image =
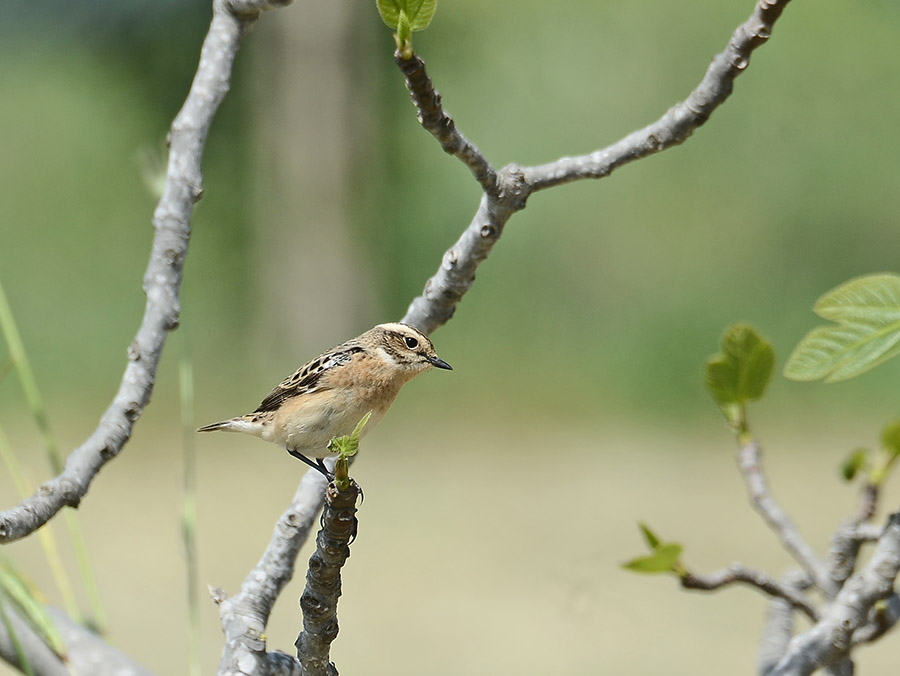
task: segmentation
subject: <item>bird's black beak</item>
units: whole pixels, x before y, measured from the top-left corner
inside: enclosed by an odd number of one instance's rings
[[[425,356],[426,360],[433,365],[438,368],[446,370],[453,370],[450,364],[436,356],[433,357],[429,356]]]

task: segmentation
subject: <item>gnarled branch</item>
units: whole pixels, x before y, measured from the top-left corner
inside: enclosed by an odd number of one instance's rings
[[[69,455],[62,473],[41,485],[35,494],[0,514],[0,543],[6,543],[26,536],[40,527],[66,506],[76,507],[87,492],[92,481],[102,467],[119,453],[132,434],[133,426],[150,400],[161,355],[168,333],[177,327],[180,309],[179,294],[194,204],[202,196],[201,159],[210,126],[220,103],[229,89],[233,63],[242,38],[262,7],[271,3],[245,1],[239,4],[243,13],[233,13],[229,3],[217,0],[212,21],[202,48],[198,68],[186,101],[173,122],[168,138],[170,147],[165,184],[153,217],[155,232],[150,258],[144,277],[144,288],[147,298],[144,315],[136,336],[128,348],[128,362],[118,391],[93,434]]]

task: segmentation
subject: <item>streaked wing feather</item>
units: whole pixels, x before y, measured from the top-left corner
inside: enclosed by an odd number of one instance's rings
[[[323,374],[330,369],[338,368],[350,362],[353,355],[363,351],[362,347],[355,345],[344,345],[321,355],[299,369],[283,381],[263,400],[254,413],[262,413],[278,409],[284,401],[290,398],[322,389],[319,382]]]

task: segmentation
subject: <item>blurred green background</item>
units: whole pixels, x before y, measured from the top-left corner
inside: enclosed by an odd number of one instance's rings
[[[408,387],[353,469],[366,491],[360,536],[347,567],[334,660],[349,673],[595,673],[598,663],[629,672],[685,674],[726,669],[750,674],[764,602],[748,591],[699,598],[679,591],[671,580],[636,578],[616,566],[641,550],[636,519],[687,545],[687,562],[707,571],[739,559],[779,573],[789,563],[747,507],[730,458],[731,438],[701,384],[701,367],[727,323],[747,319],[773,341],[781,361],[816,320],[809,308],[820,294],[855,275],[897,269],[900,7],[886,0],[851,2],[792,2],[724,106],[684,145],[626,167],[601,182],[582,182],[539,193],[514,217],[451,322],[433,336],[439,352],[456,370],[426,375]],[[233,86],[212,128],[204,160],[204,198],[198,205],[184,278],[182,325],[167,344],[153,400],[124,453],[98,477],[80,511],[111,618],[111,640],[157,673],[182,673],[185,668],[184,583],[178,533],[181,460],[177,365],[182,353],[193,358],[198,424],[251,410],[276,382],[314,354],[379,322],[398,319],[475,212],[479,190],[466,169],[419,128],[392,56],[393,42],[371,3],[302,3],[262,16],[240,53]],[[3,209],[0,273],[64,449],[84,441],[115,392],[143,307],[141,280],[152,236],[153,198],[143,179],[163,162],[165,132],[185,97],[211,13],[207,2],[7,2],[0,9],[0,181]],[[496,164],[536,164],[602,147],[657,118],[696,85],[711,59],[753,7],[745,0],[597,2],[474,2],[441,3],[433,25],[414,40],[458,125]],[[855,501],[853,489],[838,485],[834,468],[850,447],[875,443],[879,425],[896,414],[896,362],[854,380],[829,386],[775,380],[751,419],[770,451],[775,488],[818,550]],[[273,448],[247,437],[199,437],[201,581],[235,591],[263,549],[302,469]],[[0,382],[0,417],[35,483],[48,474],[15,377]],[[299,575],[286,592],[270,628],[270,646],[289,650],[298,628]],[[38,546],[29,540],[3,549],[58,603]],[[202,664],[211,674],[222,645],[214,606],[202,602]],[[2,508],[17,500],[9,479],[0,473]],[[862,654],[860,664],[880,665],[881,645]]]

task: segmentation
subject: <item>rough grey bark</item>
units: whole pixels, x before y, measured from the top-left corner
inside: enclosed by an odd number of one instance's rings
[[[900,514],[893,514],[889,519],[884,534],[876,547],[871,560],[862,570],[848,579],[834,599],[823,611],[821,619],[810,629],[796,636],[791,640],[783,657],[766,676],[807,676],[823,666],[839,665],[847,659],[853,646],[858,642],[854,640],[857,631],[865,635],[866,627],[874,622],[883,622],[877,616],[882,612],[874,608],[876,602],[889,599],[893,593],[894,582],[900,569]]]
[[[208,36],[203,43],[197,72],[184,105],[172,124],[168,139],[170,149],[163,193],[153,215],[155,234],[143,284],[147,299],[143,319],[136,335],[127,350],[128,362],[118,391],[91,437],[68,456],[62,473],[41,485],[35,494],[0,514],[0,543],[10,542],[30,534],[67,506],[76,507],[86,493],[93,479],[104,465],[118,454],[130,437],[135,423],[150,399],[160,358],[168,333],[177,327],[180,309],[179,292],[190,232],[190,221],[195,203],[202,195],[201,160],[207,134],[216,111],[229,88],[233,62],[242,39],[262,4],[217,1]],[[238,14],[233,9],[236,5],[247,11],[255,7],[256,13]]]
[[[306,587],[300,598],[304,628],[296,640],[297,656],[307,676],[337,676],[337,671],[330,659],[330,645],[338,635],[337,604],[341,591],[340,571],[350,554],[349,545],[355,537],[357,528],[356,505],[361,493],[358,486],[353,482],[344,490],[339,490],[336,482],[332,482],[327,488],[320,530],[316,539],[316,549],[309,561]]]
[[[674,105],[660,119],[607,147],[582,156],[561,158],[543,165],[528,167],[510,164],[496,173],[491,164],[459,130],[442,108],[442,102],[417,55],[405,60],[399,53],[394,57],[403,72],[421,123],[441,144],[442,148],[457,157],[469,167],[484,192],[474,217],[460,238],[444,255],[439,269],[427,282],[421,295],[413,300],[402,321],[430,334],[451,318],[458,303],[471,286],[478,266],[489,254],[511,216],[525,207],[527,199],[534,192],[580,179],[605,177],[621,166],[684,142],[731,94],[734,81],[748,66],[752,52],[767,41],[776,22],[790,0],[760,0],[749,18],[737,27],[723,52],[715,56],[701,81],[685,100]]]

